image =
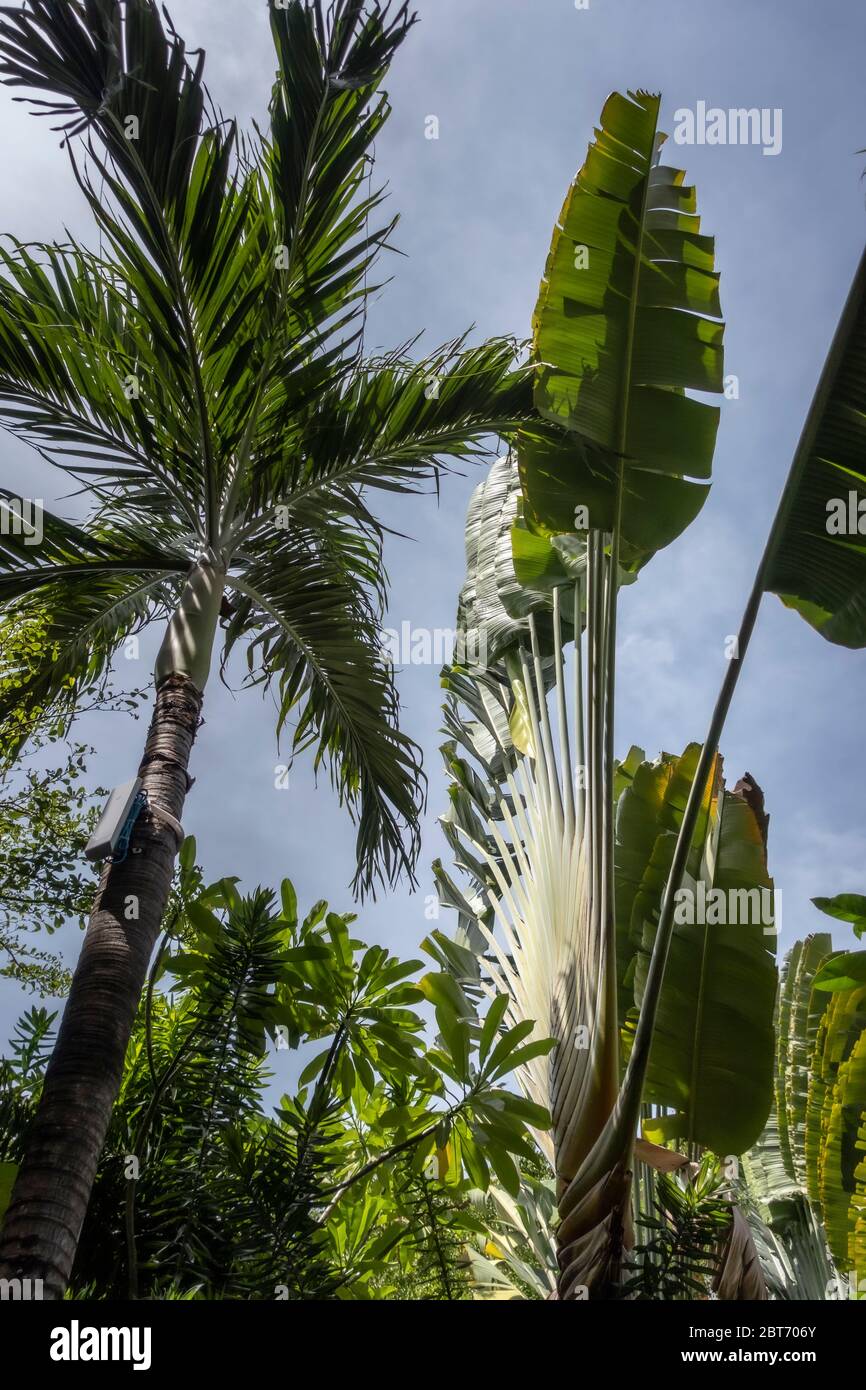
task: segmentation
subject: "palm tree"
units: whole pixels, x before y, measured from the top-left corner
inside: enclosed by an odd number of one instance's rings
[[[104,867],[74,981],[0,1243],[0,1274],[43,1278],[46,1297],[61,1296],[69,1275],[145,974],[170,888],[188,782],[187,768],[222,620],[223,656],[245,643],[250,677],[278,693],[280,728],[293,717],[295,750],[312,746],[358,826],[356,889],[362,894],[414,867],[422,786],[417,747],[398,728],[396,691],[377,638],[385,594],[381,526],[368,507],[368,488],[413,492],[453,457],[482,452],[485,436],[512,428],[531,408],[531,391],[506,341],[467,349],[462,339],[413,364],[404,349],[371,361],[362,352],[370,269],[395,223],[378,224],[382,193],[369,183],[370,149],[390,110],[380,83],[415,18],[390,0],[289,0],[270,11],[278,68],[266,129],[244,136],[214,108],[203,82],[204,54],[191,54],[153,0],[30,0],[0,14],[0,76],[60,124],[74,173],[99,229],[99,250],[72,243],[31,247],[14,242],[0,252],[0,422],[90,491],[91,513],[80,525],[47,513],[39,552],[11,527],[0,541],[0,603],[23,622],[38,610],[52,663],[17,667],[1,688],[0,717],[23,738],[45,709],[69,708],[80,691],[104,675],[120,642],[152,621],[167,623],[155,670],[155,707],[139,770],[145,800],[126,859]]]

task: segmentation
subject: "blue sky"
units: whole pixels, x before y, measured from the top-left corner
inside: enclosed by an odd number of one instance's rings
[[[708,106],[782,108],[783,149],[773,158],[750,146],[669,146],[666,156],[696,182],[704,231],[715,235],[727,332],[726,370],[739,380],[739,399],[724,402],[712,493],[687,536],[658,556],[622,596],[616,749],[639,743],[652,756],[702,738],[725,666],[724,638],[735,630],[829,342],[863,243],[866,94],[862,80],[866,8],[852,0],[763,0],[760,9],[746,0],[593,0],[582,10],[571,0],[416,0],[421,21],[399,55],[389,83],[395,115],[377,145],[378,169],[402,218],[388,270],[395,278],[369,315],[369,347],[392,346],[423,330],[426,350],[474,325],[478,334],[527,334],[553,223],[609,90],[642,87],[663,93],[663,128],[672,131],[675,111],[705,101]],[[811,896],[866,890],[863,721],[866,655],[836,649],[767,597],[722,744],[730,785],[747,769],[761,782],[770,816],[770,869],[783,896],[783,943],[830,924],[809,903]],[[322,778],[316,791],[306,761],[293,767],[289,791],[274,790],[273,708],[254,692],[231,695],[215,677],[208,688],[185,819],[209,874],[237,873],[247,887],[293,877],[303,904],[325,896],[338,911],[350,908],[354,831]],[[440,498],[404,499],[383,512],[390,524],[414,539],[392,540],[386,553],[393,586],[390,626],[452,628],[463,569],[463,519],[475,475],[446,480]],[[34,120],[2,90],[0,108],[4,155],[2,230],[33,240],[89,233],[87,217],[48,122]],[[423,746],[431,787],[418,894],[400,890],[362,908],[358,933],[410,956],[432,924],[425,916],[432,858],[447,853],[435,819],[446,803],[438,753],[441,696],[436,665],[408,667],[400,676],[404,726]],[[170,12],[189,42],[207,48],[209,84],[221,108],[245,119],[265,112],[273,62],[264,3],[174,0]],[[93,777],[110,786],[135,775],[143,725],[116,715],[80,725],[80,735],[101,746]],[[54,500],[63,489],[24,447],[5,437],[0,444],[1,477],[13,490]],[[9,982],[0,982],[0,1037],[25,1000]],[[130,664],[128,683],[144,683],[155,642],[142,644],[141,665]],[[62,946],[72,962],[80,939],[69,931]],[[424,138],[430,115],[439,118],[439,140]]]

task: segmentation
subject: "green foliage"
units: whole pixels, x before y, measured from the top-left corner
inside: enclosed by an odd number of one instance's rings
[[[94,799],[106,796],[104,789],[87,787],[87,761],[94,750],[69,738],[71,720],[59,704],[39,711],[36,720],[25,718],[22,711],[0,727],[0,973],[30,990],[53,995],[65,993],[70,976],[57,956],[30,943],[28,933],[52,933],[69,921],[83,926],[94,893],[94,871],[83,859],[83,851],[99,812]],[[46,618],[38,612],[30,619],[0,614],[0,698],[14,686],[16,669],[35,672],[51,664],[57,652],[46,640]],[[92,692],[85,708],[136,714],[142,691],[118,692],[108,677]],[[13,767],[14,754],[23,741],[27,747],[28,761]]]
[[[525,1159],[521,1164],[521,1186],[516,1198],[500,1187],[493,1187],[486,1193],[473,1193],[477,1229],[468,1249],[471,1282],[474,1298],[484,1300],[545,1300],[556,1291],[558,1269],[554,1231],[557,1223],[555,1183],[547,1165],[540,1156],[534,1161]]]
[[[354,916],[335,914],[321,901],[301,920],[292,883],[242,896],[231,878],[205,887],[195,866],[195,843],[185,844],[166,937],[156,957],[135,1029],[73,1276],[73,1295],[282,1299],[387,1297],[394,1288],[413,1298],[468,1297],[461,1253],[471,1226],[468,1189],[489,1183],[490,1168],[510,1182],[516,1160],[532,1153],[525,1126],[546,1119],[504,1086],[526,1052],[523,1030],[502,1028],[500,1007],[483,1023],[450,977],[433,973],[417,978],[420,961],[401,962],[380,946],[366,947],[352,932]],[[36,1012],[19,1026],[10,1058],[2,1067],[0,1097],[9,1142],[0,1159],[16,1162],[45,1061],[45,1035],[51,1020]],[[268,1113],[269,1056],[302,1047],[297,1088]],[[418,1007],[426,1000],[433,1005],[439,1034],[429,1042]]]
[[[824,963],[816,974],[813,983],[816,990],[828,992],[837,992],[841,990],[850,990],[866,983],[866,951],[839,953]]]
[[[467,1301],[471,1295],[465,1264],[464,1252],[468,1228],[472,1225],[466,1184],[446,1186],[438,1176],[449,1160],[444,1154],[441,1163],[437,1157],[428,1169],[418,1173],[410,1162],[403,1160],[403,1174],[395,1173],[394,1202],[409,1227],[399,1244],[400,1273],[396,1280],[392,1297],[422,1301]]]
[[[412,493],[435,481],[452,459],[485,452],[489,435],[512,430],[531,413],[531,385],[510,341],[446,344],[419,363],[405,347],[375,358],[364,354],[364,329],[375,264],[395,225],[379,213],[384,193],[369,181],[374,143],[391,111],[382,83],[414,20],[404,4],[301,0],[270,6],[276,70],[267,123],[245,136],[215,109],[204,83],[204,53],[191,53],[153,0],[38,0],[0,15],[0,79],[23,90],[37,111],[52,113],[69,144],[73,170],[99,233],[100,255],[72,242],[0,249],[0,422],[87,490],[92,506],[80,525],[46,511],[38,552],[13,533],[0,536],[0,606],[26,622],[40,614],[52,662],[13,661],[13,685],[0,690],[0,723],[11,744],[48,711],[67,711],[102,679],[125,637],[174,614],[204,567],[226,623],[221,660],[243,648],[251,680],[278,694],[278,730],[290,724],[294,752],[312,748],[357,824],[357,887],[363,892],[413,869],[423,791],[418,748],[399,728],[394,672],[381,659],[380,630],[385,604],[382,529],[372,510],[372,491]],[[168,647],[167,664],[203,683],[212,663],[213,627],[181,623],[187,648]]]
[[[829,1247],[840,1270],[853,1270],[858,1276],[866,1263],[866,984],[833,990],[819,1024],[810,1063],[810,1077],[805,1122],[806,1185],[810,1199],[821,1214]]]
[[[815,906],[828,915],[850,923],[856,935],[861,937],[866,931],[866,896],[858,894],[841,894],[830,898],[819,897],[812,899]]]
[[[720,410],[686,396],[687,389],[719,393],[723,387],[723,333],[713,239],[701,234],[694,187],[684,185],[684,173],[661,163],[660,96],[642,91],[609,95],[586,158],[567,195],[555,228],[533,321],[533,358],[542,365],[536,377],[535,403],[544,424],[521,432],[518,449],[526,526],[543,536],[591,529],[611,534],[624,569],[636,570],[690,525],[706,498]],[[577,518],[578,507],[586,509],[582,525]]]
[[[0,1060],[0,1221],[8,1204],[18,1167],[23,1155],[23,1145],[27,1129],[38,1105],[44,1071],[53,1043],[52,1025],[57,1014],[50,1014],[43,1008],[32,1008],[16,1022],[9,1044],[8,1054]]]
[[[27,989],[54,995],[65,993],[70,975],[55,954],[34,947],[26,937],[33,932],[52,933],[69,920],[83,925],[94,892],[94,876],[82,854],[97,814],[91,794],[83,782],[89,748],[75,744],[64,751],[64,760],[46,768],[28,768],[0,778],[0,974],[13,979]]]
[[[866,1262],[866,988],[860,973],[860,953],[834,952],[828,933],[819,933],[795,944],[786,958],[777,1009],[776,1103],[766,1130],[745,1162],[747,1187],[781,1246],[799,1284],[812,1290],[833,1280],[836,1271],[853,1271],[856,1279]],[[814,900],[829,916],[857,921],[863,901],[861,895],[842,895],[836,898]]]
[[[658,1174],[653,1213],[641,1215],[637,1223],[647,1236],[636,1244],[633,1257],[628,1263],[621,1291],[621,1297],[639,1300],[690,1300],[708,1298],[721,1270],[723,1245],[731,1227],[732,1213],[730,1204],[722,1195],[724,1184],[717,1159],[707,1154],[696,1173],[683,1172]]]
[[[866,646],[866,553],[862,538],[862,510],[866,489],[866,433],[863,353],[866,346],[866,254],[860,260],[836,334],[825,364],[791,467],[761,579],[765,590],[776,594],[828,640],[854,649]]]
[[[701,1145],[723,1154],[742,1154],[760,1134],[771,1106],[774,1044],[772,1023],[776,989],[772,879],[768,876],[759,789],[746,778],[733,792],[725,788],[719,763],[706,796],[675,918],[644,1088],[643,1101],[668,1109],[643,1129],[650,1139]],[[634,749],[618,770],[619,792],[616,805],[617,940],[621,1003],[633,997],[622,1031],[629,1048],[643,999],[660,907],[683,810],[701,748],[693,743],[678,758],[667,754],[650,764]]]

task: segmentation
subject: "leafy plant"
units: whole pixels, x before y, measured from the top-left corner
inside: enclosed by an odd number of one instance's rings
[[[716,1160],[708,1155],[694,1174],[683,1171],[659,1174],[654,1213],[638,1216],[638,1224],[647,1237],[635,1245],[635,1259],[628,1264],[621,1292],[623,1297],[641,1300],[688,1300],[709,1298],[721,1274],[723,1248],[731,1227],[732,1217],[731,1207],[721,1195],[723,1183]]]
[[[482,1023],[449,976],[419,975],[420,961],[401,962],[379,947],[368,948],[352,934],[353,915],[337,915],[320,902],[301,920],[293,887],[284,880],[279,897],[263,889],[243,897],[230,877],[205,887],[195,866],[195,842],[185,844],[173,916],[143,996],[71,1281],[73,1297],[284,1299],[409,1297],[454,1299],[469,1297],[463,1255],[468,1232],[479,1228],[468,1198],[470,1187],[489,1181],[481,1149],[499,1172],[533,1152],[525,1135],[526,1117],[541,1126],[545,1117],[505,1087],[509,1071],[520,1060],[525,1032]],[[18,1164],[49,1052],[51,1018],[35,1010],[20,1023],[0,1075],[0,1107],[9,1139],[0,1159]],[[297,1089],[268,1114],[269,1056],[303,1047]],[[428,1042],[417,1005],[433,1001],[440,1035]]]
[[[781,1248],[781,1257],[802,1297],[832,1298],[848,1272],[855,1296],[861,1295],[866,1177],[866,1095],[861,1085],[866,1032],[866,987],[858,979],[857,953],[834,952],[829,933],[818,933],[794,945],[786,958],[777,1007],[776,1097],[774,1111],[762,1138],[745,1160],[745,1180],[760,1213]],[[863,899],[853,894],[830,899],[818,898],[812,901],[831,916],[858,924]]]
[[[676,899],[687,865],[707,788],[711,785],[719,744],[764,593],[775,592],[831,641],[853,648],[866,644],[863,620],[862,545],[839,536],[852,526],[839,526],[842,490],[847,518],[862,505],[862,469],[858,451],[863,418],[857,406],[864,386],[861,348],[866,317],[866,256],[857,271],[815,393],[754,580],[730,660],[717,698],[686,802],[664,890],[648,983],[656,992],[661,988],[674,921]],[[639,1082],[648,1063],[652,1034],[650,1015],[641,1037],[639,1028],[630,1063]],[[852,1079],[854,1108],[859,1094],[855,1062]],[[618,1120],[611,1121],[609,1139],[613,1142]],[[851,1192],[851,1172],[841,1185]],[[854,910],[856,921],[863,907],[861,898]],[[840,1204],[847,1211],[847,1197]]]
[[[459,602],[460,621],[481,629],[481,659],[448,673],[445,757],[454,783],[444,827],[457,863],[474,885],[466,894],[439,871],[442,900],[459,909],[461,935],[447,959],[456,974],[473,975],[464,955],[467,945],[485,957],[474,978],[508,988],[513,1018],[529,1009],[560,1042],[550,1067],[526,1068],[520,1082],[536,1098],[548,1089],[553,1126],[546,1148],[558,1176],[560,1297],[588,1288],[596,1297],[615,1287],[629,1234],[628,1199],[641,1103],[659,1102],[649,1133],[743,1151],[761,1131],[771,1102],[773,962],[754,911],[744,931],[712,933],[712,918],[695,919],[690,935],[676,916],[681,894],[718,883],[726,895],[769,891],[765,855],[766,823],[760,790],[747,775],[732,793],[720,793],[719,740],[764,591],[777,591],[831,639],[858,646],[857,617],[862,598],[856,543],[821,537],[823,499],[832,475],[857,489],[857,414],[864,277],[859,270],[754,585],[706,740],[686,751],[678,770],[668,756],[640,771],[649,804],[622,792],[636,768],[614,762],[615,649],[618,589],[694,517],[706,493],[718,414],[686,392],[722,389],[722,330],[712,243],[699,232],[694,191],[660,162],[659,99],[641,92],[612,96],[557,224],[533,324],[537,421],[520,431],[515,454],[498,463],[470,507],[467,530],[468,577]],[[858,953],[828,967],[827,987],[846,989],[866,978]],[[574,716],[569,720],[562,652],[574,639]],[[624,1014],[628,1061],[621,1075],[616,1019]],[[855,1108],[858,1093],[856,1054],[844,1075]],[[636,1010],[630,1014],[629,991],[637,981]]]
[[[555,1296],[558,1272],[555,1237],[556,1211],[555,1185],[551,1176],[543,1171],[543,1165],[524,1163],[520,1189],[516,1197],[498,1187],[492,1187],[488,1193],[476,1193],[475,1200],[479,1228],[467,1247],[473,1296],[480,1300],[545,1300]]]
[[[722,1155],[743,1153],[760,1133],[771,1105],[774,1042],[772,1020],[777,978],[774,957],[776,925],[772,883],[767,871],[762,794],[750,777],[726,791],[719,764],[683,881],[658,1005],[642,1100],[657,1107],[654,1119],[643,1121],[642,1134],[657,1142],[672,1142],[691,1152],[697,1145]],[[644,1000],[662,895],[687,792],[701,749],[692,743],[678,759],[665,754],[653,764],[637,759],[634,749],[619,770],[621,789],[616,803],[618,970],[632,1000],[624,1021],[624,1041],[629,1051]]]
[[[50,1014],[43,1008],[33,1007],[17,1021],[9,1044],[10,1054],[0,1059],[0,1220],[4,1214],[9,1201],[22,1156],[24,1139],[36,1109],[41,1091],[43,1075],[53,1038],[52,1027],[56,1014]]]
[[[71,738],[70,719],[12,721],[0,725],[0,956],[0,973],[35,993],[59,995],[68,989],[70,976],[59,957],[29,941],[30,933],[51,934],[68,921],[85,921],[94,892],[93,869],[80,867],[83,851],[98,815],[93,800],[107,795],[103,788],[86,786],[87,764],[94,749]],[[58,654],[45,640],[46,617],[37,613],[26,620],[0,613],[0,700],[20,677],[22,667],[33,672],[50,664]],[[135,713],[142,693],[137,690],[118,692],[108,676],[83,704],[80,710]],[[24,739],[29,757],[14,767],[14,753]]]

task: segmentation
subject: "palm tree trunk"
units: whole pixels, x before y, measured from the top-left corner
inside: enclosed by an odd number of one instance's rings
[[[177,846],[175,832],[155,808],[163,808],[180,822],[189,783],[187,767],[200,716],[202,693],[189,676],[175,671],[158,684],[152,720],[139,772],[150,803],[137,820],[126,860],[104,868],[58,1036],[0,1240],[0,1278],[42,1279],[45,1299],[60,1299],[68,1282],[110,1116],[121,1082],[125,1056],[149,962],[171,888]]]

